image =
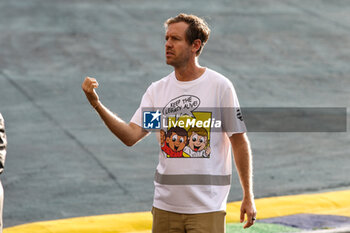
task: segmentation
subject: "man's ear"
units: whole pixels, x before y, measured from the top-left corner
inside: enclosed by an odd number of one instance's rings
[[[201,40],[199,39],[197,39],[193,41],[192,46],[192,52],[196,53],[200,48],[202,44]]]

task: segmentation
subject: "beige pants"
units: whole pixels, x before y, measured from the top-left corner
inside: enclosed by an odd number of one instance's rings
[[[153,220],[152,233],[226,233],[226,218],[225,220],[226,212],[224,211],[212,212],[208,213],[194,214],[182,214],[165,211],[154,207],[152,208]]]

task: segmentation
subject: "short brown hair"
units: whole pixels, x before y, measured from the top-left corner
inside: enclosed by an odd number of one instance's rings
[[[205,20],[197,16],[193,15],[189,15],[182,13],[181,13],[175,17],[171,18],[168,19],[164,24],[165,28],[166,28],[171,24],[180,22],[184,22],[188,24],[189,26],[186,32],[186,39],[191,45],[196,39],[200,39],[201,43],[201,47],[197,50],[196,55],[199,56],[202,50],[202,49],[209,38],[210,34],[210,30],[208,25],[205,21]]]

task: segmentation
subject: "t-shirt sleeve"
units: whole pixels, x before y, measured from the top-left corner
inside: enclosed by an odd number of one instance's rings
[[[143,96],[139,107],[134,114],[130,121],[131,122],[136,124],[140,126],[141,127],[143,127],[143,116],[142,116],[144,107],[145,108],[152,108],[153,106],[152,96],[151,93],[151,85],[146,91]]]
[[[232,84],[230,82],[229,88],[226,89],[221,99],[221,110],[222,124],[224,132],[226,133],[228,137],[232,136],[233,134],[247,132],[246,127],[243,118],[236,92]]]

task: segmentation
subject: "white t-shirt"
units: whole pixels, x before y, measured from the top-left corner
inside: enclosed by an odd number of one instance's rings
[[[206,70],[202,76],[192,81],[182,82],[177,80],[174,71],[166,77],[151,84],[143,96],[140,106],[130,121],[142,127],[145,108],[159,109],[162,114],[163,129],[161,133],[156,132],[160,143],[159,162],[156,171],[154,184],[155,190],[153,206],[157,208],[178,213],[201,213],[226,210],[226,204],[231,182],[232,169],[231,162],[231,150],[229,138],[233,133],[247,132],[242,118],[236,113],[239,108],[239,103],[232,83],[222,75],[206,67]]]

